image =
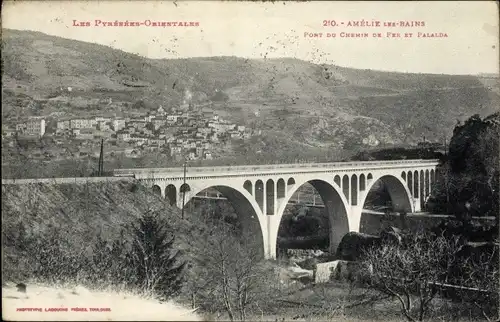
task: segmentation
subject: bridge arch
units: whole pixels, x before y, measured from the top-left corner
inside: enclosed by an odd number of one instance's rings
[[[152,188],[153,190],[153,192],[155,195],[162,196],[162,191],[160,190],[162,190],[160,186],[156,184],[154,184]]]
[[[364,174],[361,174],[359,178],[359,190],[361,191],[365,191],[366,189],[366,178]]]
[[[177,201],[177,190],[175,186],[176,185],[170,184],[165,188],[165,196],[168,201],[170,205],[176,205]]]
[[[425,207],[425,203],[431,192],[430,172],[428,169],[427,169],[426,168],[425,175],[425,194],[424,205]]]
[[[336,175],[334,178],[334,183],[337,184],[338,187],[341,187],[342,183],[341,184],[341,179],[339,175]]]
[[[351,230],[358,230],[359,227],[350,227],[354,225],[349,222],[348,211],[349,204],[347,199],[342,192],[333,182],[330,182],[319,179],[315,179],[311,180],[306,180],[302,181],[290,190],[286,197],[280,204],[277,210],[276,225],[273,225],[273,229],[270,233],[269,242],[271,248],[275,250],[277,245],[278,231],[285,209],[290,199],[297,190],[307,183],[313,186],[319,194],[322,199],[325,206],[325,210],[328,215],[329,221],[329,246],[330,252],[336,253],[335,252],[343,236]]]
[[[356,174],[353,174],[351,177],[350,187],[351,205],[355,206],[356,204],[357,206],[358,198],[358,179]]]
[[[187,193],[191,191],[191,188],[189,184],[185,183],[180,186],[179,192],[183,193]]]
[[[349,177],[347,174],[343,176],[342,181],[342,190],[347,200],[349,200],[350,191],[349,184],[350,182]]]
[[[268,179],[266,183],[266,214],[268,215],[272,215],[274,214],[275,198],[275,193],[274,188],[275,190],[275,185],[274,180],[270,179]]]
[[[415,170],[413,174],[413,188],[414,198],[419,198],[419,175],[417,170]]]
[[[262,212],[264,209],[264,185],[262,180],[257,180],[255,184],[255,199]]]
[[[411,196],[413,196],[413,175],[411,171],[410,170],[407,174],[407,186],[409,190]]]
[[[426,183],[425,182],[425,172],[422,170],[420,170],[419,176],[420,200],[420,209],[424,209],[425,197],[426,197],[425,192]]]
[[[286,188],[284,179],[280,178],[277,182],[277,199],[281,199],[285,197],[286,193]]]
[[[187,200],[187,195],[190,193],[191,189],[190,185],[186,183],[183,183],[180,187],[178,193],[179,196],[178,196],[177,200],[180,200],[182,204],[182,200]]]
[[[252,189],[252,182],[250,180],[246,180],[244,183],[244,185],[243,185],[245,189],[246,190],[251,194],[253,194]]]
[[[262,213],[259,209],[259,205],[248,191],[241,186],[243,186],[240,182],[240,186],[219,185],[208,182],[205,184],[197,184],[192,186],[190,191],[186,195],[184,206],[186,206],[196,195],[205,190],[211,188],[216,190],[222,194],[232,206],[237,216],[243,230],[242,235],[250,238],[251,243],[260,250],[262,256],[264,256],[266,241],[263,233],[265,225],[264,219],[262,217]]]
[[[387,189],[390,196],[394,211],[399,212],[405,212],[409,213],[414,212],[414,206],[412,202],[411,194],[406,183],[400,177],[393,175],[383,175],[370,182],[365,192],[362,194],[359,205],[363,208],[369,193],[373,187],[377,182],[382,181],[385,185]]]

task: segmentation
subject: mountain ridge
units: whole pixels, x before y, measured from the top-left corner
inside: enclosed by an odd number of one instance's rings
[[[458,120],[464,120],[473,114],[488,115],[498,110],[500,103],[499,82],[497,78],[462,75],[421,74],[359,69],[324,64],[320,65],[294,58],[249,59],[232,56],[195,58],[152,59],[103,45],[78,41],[44,34],[39,32],[8,30],[4,29],[2,37],[3,93],[2,115],[9,119],[37,115],[48,115],[55,112],[67,115],[115,112],[124,114],[155,109],[160,105],[170,108],[189,103],[198,104],[210,103],[212,109],[230,120],[262,129],[264,140],[280,146],[312,147],[354,150],[382,144],[416,144],[423,136],[438,141],[444,136],[449,135]],[[260,151],[264,147],[261,141],[246,147]],[[288,148],[278,152],[287,154]]]

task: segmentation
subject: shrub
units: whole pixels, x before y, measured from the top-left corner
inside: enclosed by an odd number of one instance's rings
[[[437,296],[454,299],[458,298],[464,302],[468,301],[481,309],[483,317],[495,311],[495,302],[498,306],[498,294],[496,290],[498,279],[498,260],[485,259],[482,255],[479,260],[474,260],[473,255],[459,256],[465,246],[463,239],[458,236],[446,237],[420,233],[409,235],[403,244],[392,244],[370,249],[366,251],[358,278],[368,287],[399,300],[402,315],[409,321],[422,321],[434,312],[438,312],[440,307],[435,306]],[[450,290],[460,295],[458,297],[451,295]]]
[[[254,245],[251,237],[245,235],[238,229],[227,223],[221,217],[215,224],[211,218],[201,226],[208,227],[208,231],[200,232],[199,242],[193,252],[195,259],[195,264],[190,272],[191,276],[186,286],[186,290],[191,298],[193,306],[199,305],[205,311],[213,313],[225,311],[229,320],[246,320],[249,314],[263,310],[269,305],[273,305],[273,297],[279,297],[279,285],[274,270],[263,258],[260,245]]]
[[[103,235],[97,236],[96,240],[80,247],[71,244],[69,239],[59,226],[49,226],[46,231],[40,231],[35,235],[28,233],[23,223],[8,229],[3,229],[2,233],[5,241],[4,249],[7,255],[4,259],[6,270],[2,272],[4,278],[15,281],[33,280],[49,283],[79,283],[91,288],[97,287],[102,288],[110,287],[133,290],[152,295],[164,300],[178,293],[183,283],[184,269],[185,264],[178,260],[179,253],[174,250],[174,239],[167,224],[159,219],[156,213],[147,211],[137,222],[123,228],[119,237],[114,239]]]

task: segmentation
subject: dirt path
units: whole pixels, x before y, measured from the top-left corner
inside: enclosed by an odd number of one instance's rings
[[[19,321],[70,321],[75,320],[98,321],[153,321],[157,320],[166,321],[202,321],[202,319],[190,310],[181,307],[173,303],[164,303],[130,294],[113,292],[92,292],[82,287],[68,288],[61,288],[33,285],[28,285],[26,293],[18,292],[15,285],[2,287],[2,316],[4,320]]]

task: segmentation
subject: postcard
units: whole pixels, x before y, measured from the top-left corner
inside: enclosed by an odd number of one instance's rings
[[[2,295],[4,320],[270,320],[320,320],[420,321],[426,319],[498,319],[498,261],[500,89],[498,2],[492,1],[155,1],[4,1],[2,10]]]

